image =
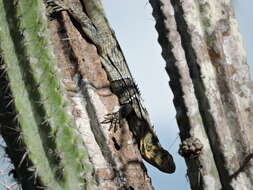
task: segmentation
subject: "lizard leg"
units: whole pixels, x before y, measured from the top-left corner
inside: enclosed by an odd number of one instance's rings
[[[101,122],[102,124],[111,123],[109,130],[114,129],[114,131],[115,133],[122,124],[122,120],[128,116],[133,110],[130,104],[124,104],[126,105],[121,105],[120,109],[118,111],[111,113],[107,114],[104,116],[104,120]]]
[[[110,113],[105,115],[104,118],[104,120],[100,123],[104,124],[111,123],[110,127],[109,128],[109,132],[113,127],[115,133],[119,127],[120,127],[122,119],[120,115],[120,111],[118,111],[116,112]]]
[[[101,34],[98,33],[97,27],[89,17],[84,10],[86,8],[82,6],[80,0],[73,0],[69,1],[63,0],[44,0],[45,5],[46,4],[48,15],[64,10],[68,11],[69,14],[80,24],[82,32],[100,49],[105,42],[101,42]]]
[[[65,10],[67,10],[67,6],[65,5],[64,1],[56,0],[44,0],[45,6],[46,4],[47,13],[49,16],[55,13]]]

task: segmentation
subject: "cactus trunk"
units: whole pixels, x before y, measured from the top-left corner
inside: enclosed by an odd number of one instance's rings
[[[106,74],[102,67],[96,48],[80,31],[78,26],[69,16],[66,11],[62,11],[49,20],[46,16],[46,10],[42,0],[28,0],[10,1],[0,0],[0,40],[1,62],[0,101],[0,115],[1,133],[7,145],[6,151],[10,157],[15,167],[16,176],[23,189],[39,189],[44,188],[52,190],[75,189],[89,190],[104,189],[118,190],[129,189],[135,189],[152,190],[151,181],[142,162],[140,153],[126,122],[122,122],[122,127],[115,133],[108,130],[109,124],[102,125],[103,116],[118,109],[119,105],[117,98],[110,90]]]
[[[53,49],[49,41],[49,34],[47,30],[47,22],[44,5],[41,0],[23,1],[15,1],[9,2],[2,0],[0,2],[0,41],[1,55],[4,63],[4,67],[12,96],[12,100],[15,106],[16,116],[20,138],[23,143],[23,155],[19,165],[25,165],[24,159],[27,158],[30,162],[31,167],[26,169],[32,170],[38,185],[41,185],[55,190],[66,189],[95,189],[95,182],[92,178],[92,166],[89,162],[88,155],[83,143],[76,133],[75,124],[72,118],[68,115],[67,110],[68,104],[64,97],[64,91],[60,85],[59,79],[56,72],[56,62],[52,53]],[[23,188],[26,189],[25,183]]]
[[[162,54],[167,63],[166,69],[170,77],[170,85],[174,94],[174,102],[177,113],[177,119],[180,131],[180,137],[183,142],[181,148],[186,148],[188,143],[195,139],[202,144],[203,149],[192,154],[186,152],[184,155],[188,168],[187,174],[190,180],[191,188],[195,190],[200,189],[252,189],[253,183],[252,150],[253,152],[252,139],[253,104],[252,100],[253,90],[253,85],[250,80],[249,69],[246,60],[241,37],[238,31],[237,23],[234,17],[233,9],[229,1],[216,1],[173,0],[169,1],[165,0],[150,0],[153,10],[153,15],[156,20],[156,28],[159,34],[158,40],[162,48]]]

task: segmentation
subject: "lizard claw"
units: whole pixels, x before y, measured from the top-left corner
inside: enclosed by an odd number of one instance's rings
[[[44,1],[46,5],[47,13],[49,15],[53,15],[51,14],[59,12],[67,9],[65,8],[67,7],[65,7],[63,2],[58,0],[44,0]]]
[[[119,111],[116,112],[110,113],[109,113],[104,116],[104,120],[100,123],[105,124],[111,123],[110,127],[109,128],[109,132],[113,127],[115,133],[121,124],[121,116]]]

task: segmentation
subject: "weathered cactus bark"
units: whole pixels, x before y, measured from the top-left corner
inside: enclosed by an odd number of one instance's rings
[[[184,144],[180,147],[186,149],[189,142],[196,140],[202,144],[203,148],[193,152],[194,147],[188,147],[190,149],[183,154],[188,167],[187,174],[190,180],[191,188],[195,190],[200,189],[251,189],[253,185],[253,140],[252,136],[253,132],[252,124],[253,120],[253,85],[250,80],[249,69],[246,60],[241,38],[231,5],[229,0],[224,1],[212,0],[199,1],[193,0],[150,0],[153,10],[153,15],[156,20],[156,26],[159,36],[158,40],[162,48],[162,55],[166,61],[166,70],[170,77],[170,86],[174,94],[174,103],[177,113],[177,119],[180,131],[180,137]]]
[[[54,19],[47,20],[44,4],[42,0],[28,0],[10,1],[0,0],[0,30],[1,70],[0,91],[0,115],[1,133],[7,144],[7,152],[16,168],[17,176],[24,190],[45,188],[54,190],[67,189],[106,189],[115,190],[122,189],[149,190],[153,189],[136,144],[126,122],[123,122],[122,127],[115,133],[109,130],[109,124],[101,124],[106,114],[117,110],[119,106],[117,98],[110,90],[106,74],[102,66],[95,46],[89,43],[85,36],[78,30],[78,26],[65,11],[56,14]]]

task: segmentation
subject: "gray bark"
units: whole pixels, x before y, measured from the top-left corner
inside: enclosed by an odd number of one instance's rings
[[[125,120],[122,122],[121,127],[115,132],[109,129],[111,124],[102,124],[105,115],[119,110],[119,103],[117,97],[111,92],[109,82],[105,71],[102,66],[96,47],[83,36],[73,24],[67,12],[62,11],[57,18],[49,22],[49,28],[51,32],[52,41],[54,46],[54,51],[59,63],[58,68],[63,78],[62,82],[66,89],[68,98],[71,103],[71,107],[69,111],[73,116],[76,122],[78,128],[78,132],[82,137],[89,154],[90,159],[95,169],[95,175],[101,189],[120,190],[129,189],[142,190],[152,190],[151,180],[148,176],[136,143]]]
[[[241,37],[230,1],[192,0],[150,0],[153,10],[153,15],[156,20],[156,28],[159,34],[158,40],[162,48],[162,55],[166,61],[166,70],[170,77],[170,86],[174,94],[174,103],[176,108],[178,125],[180,130],[180,136],[183,143],[187,139],[199,139],[203,146],[200,154],[193,156],[185,156],[185,160],[188,168],[187,174],[189,178],[192,189],[251,189],[253,185],[253,155],[252,150],[253,140],[252,136],[253,132],[252,124],[253,120],[253,86],[250,80],[249,67],[246,63],[246,59]]]

